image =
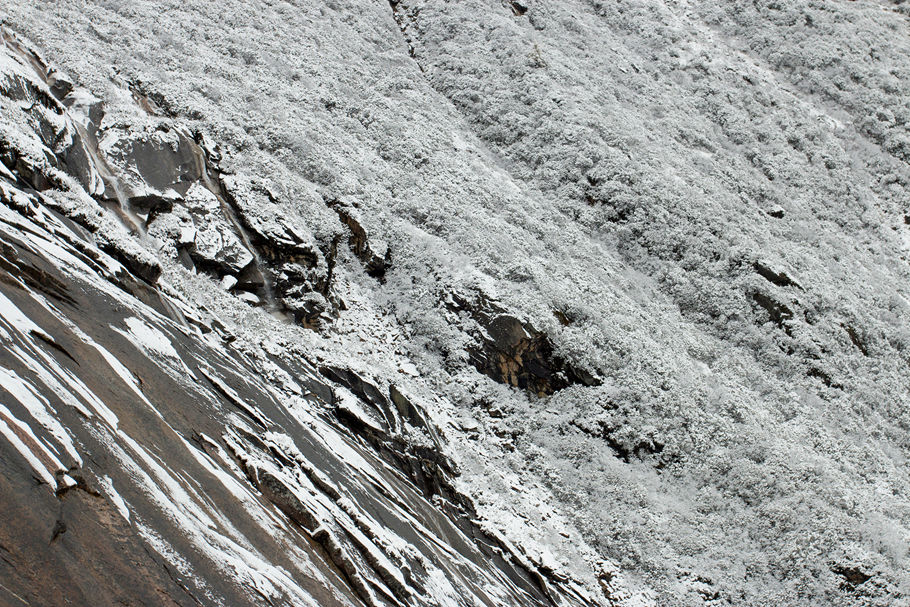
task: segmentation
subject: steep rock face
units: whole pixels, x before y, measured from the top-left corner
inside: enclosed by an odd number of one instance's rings
[[[121,197],[132,207],[146,215],[160,207],[171,208],[175,202],[183,199],[193,184],[204,180],[206,168],[202,151],[187,133],[168,128],[165,123],[156,128],[135,132],[125,128],[106,128],[101,136],[99,148],[119,178],[117,186],[122,191],[108,194],[109,198],[116,200]]]
[[[335,363],[318,370],[307,356],[233,335],[214,313],[176,291],[147,266],[123,265],[99,248],[104,242],[122,256],[140,259],[173,246],[190,258],[189,268],[236,279],[228,290],[265,290],[266,276],[280,275],[274,286],[281,302],[310,275],[290,273],[293,263],[311,269],[325,264],[311,236],[285,217],[259,221],[239,179],[215,182],[197,143],[181,130],[158,131],[104,144],[87,156],[89,165],[72,167],[64,162],[78,138],[51,152],[50,137],[21,105],[42,103],[59,117],[54,137],[69,134],[70,117],[37,76],[49,73],[40,58],[19,41],[3,49],[0,97],[8,134],[16,133],[0,177],[0,485],[3,491],[0,535],[2,604],[177,604],[286,605],[599,604],[598,592],[538,561],[483,524],[470,499],[454,483],[458,473],[439,431],[420,402],[390,384],[387,397],[374,383]],[[45,146],[40,161],[28,156],[31,140]],[[251,268],[262,271],[261,283],[249,277]],[[317,281],[309,286],[327,294],[328,286]],[[76,180],[96,172],[101,182]],[[112,245],[108,233],[121,235]]]
[[[32,97],[3,105],[6,204],[27,218],[44,206],[71,218],[97,247],[59,231],[111,285],[220,341],[244,367],[233,380],[212,363],[194,379],[248,426],[244,434],[216,415],[205,430],[233,475],[271,513],[303,530],[326,511],[335,518],[304,537],[336,577],[343,596],[359,602],[430,591],[436,604],[451,596],[419,575],[411,555],[383,546],[401,579],[354,532],[364,528],[332,496],[347,474],[323,484],[296,460],[308,435],[244,390],[278,382],[261,357],[311,363],[298,384],[368,462],[378,462],[478,544],[484,563],[525,588],[479,602],[533,602],[543,595],[534,571],[540,572],[556,603],[573,592],[550,580],[585,580],[592,602],[654,602],[661,605],[893,605],[907,598],[910,352],[906,136],[907,12],[902,4],[857,2],[511,2],[337,1],[322,4],[189,0],[166,8],[158,1],[38,3],[13,0],[3,5],[4,22],[34,39],[73,76],[69,80],[14,42],[16,75],[40,81]],[[177,197],[153,217],[144,241],[144,211],[130,211],[106,184],[130,167],[68,143],[93,126],[126,139],[182,131],[203,150],[212,182],[200,185],[227,204],[193,219]],[[76,300],[69,276],[21,263],[19,251],[3,248],[3,266],[36,291]],[[216,266],[192,257],[193,225],[202,219],[259,260],[237,270],[245,259],[206,248]],[[363,483],[391,502],[418,499],[384,477]],[[46,510],[47,536],[64,547],[75,527]],[[203,540],[164,557],[153,538],[143,540],[173,571]],[[250,576],[235,600],[257,603],[266,581]],[[518,554],[534,566],[514,575],[496,556]],[[34,342],[52,354],[69,345],[40,332]],[[198,579],[224,580],[199,557],[192,562]],[[16,436],[41,462],[63,457]],[[187,535],[156,518],[152,527],[169,540]],[[188,414],[180,398],[166,421],[177,429]],[[167,462],[183,478],[196,478],[200,469]],[[152,439],[156,456],[175,440],[169,434]],[[473,585],[458,582],[455,593],[471,604]],[[56,140],[65,113],[78,128]],[[328,457],[312,469],[334,469]],[[296,580],[295,565],[280,564]]]
[[[4,353],[2,362],[4,405],[0,412],[4,457],[4,591],[27,601],[51,603],[62,599],[87,604],[88,592],[103,592],[113,604],[118,598],[155,602],[157,596],[182,604],[228,601],[232,604],[276,603],[348,604],[351,594],[368,605],[431,604],[471,595],[487,604],[549,604],[551,594],[563,595],[517,553],[488,552],[489,539],[457,502],[470,503],[445,479],[454,472],[436,446],[411,446],[397,411],[376,388],[350,373],[328,372],[336,387],[323,383],[307,362],[232,349],[226,336],[216,336],[212,319],[188,319],[181,303],[153,291],[149,307],[112,284],[118,266],[32,196],[18,190],[12,193],[28,200],[31,220],[4,205],[0,219],[3,243],[12,260],[3,266],[2,292]],[[374,429],[361,406],[383,402],[384,424]],[[441,481],[453,506],[440,510],[430,502]],[[255,381],[261,372],[284,378],[285,388]],[[29,560],[43,552],[54,557],[46,569]],[[76,243],[94,254],[102,269],[86,262]],[[78,584],[63,578],[45,584],[64,570],[80,577]],[[62,248],[51,258],[41,245],[55,241]],[[331,414],[334,401],[346,401],[345,416]],[[578,590],[568,587],[567,601],[584,601]],[[117,538],[110,553],[92,546],[109,544],[110,533]],[[425,416],[410,403],[410,420]],[[18,534],[34,527],[33,542]],[[30,509],[24,527],[20,508]],[[54,236],[68,233],[72,244]],[[272,505],[288,518],[276,518]]]

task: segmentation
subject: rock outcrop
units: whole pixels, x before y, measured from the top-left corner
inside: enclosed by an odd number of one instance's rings
[[[350,231],[348,242],[349,246],[356,257],[363,263],[366,273],[374,278],[381,279],[392,262],[390,249],[387,243],[370,240],[355,209],[336,199],[327,200],[326,204],[336,212],[340,220]]]
[[[203,273],[234,296],[287,311],[306,326],[332,316],[331,265],[310,233],[291,218],[268,214],[249,197],[260,194],[278,203],[268,190],[218,173],[196,140],[177,126],[140,131],[105,127],[100,107],[79,129],[62,96],[80,92],[6,32],[0,54],[0,110],[7,119],[0,189],[0,483],[4,506],[0,515],[0,604],[365,605],[372,607],[460,604],[514,605],[597,604],[581,583],[530,561],[509,542],[482,528],[471,498],[456,487],[457,469],[429,412],[394,384],[385,389],[336,362],[317,366],[316,359],[232,334],[204,305],[166,284],[156,253],[170,272]],[[305,330],[269,317],[288,330]]]
[[[568,363],[554,353],[554,347],[548,336],[510,314],[502,305],[480,293],[467,294],[454,293],[449,295],[446,306],[454,312],[464,311],[476,322],[480,330],[474,337],[477,343],[469,348],[470,361],[477,370],[498,382],[512,386],[541,397],[549,395],[570,385],[579,384],[590,386],[600,384],[599,380],[591,374]]]

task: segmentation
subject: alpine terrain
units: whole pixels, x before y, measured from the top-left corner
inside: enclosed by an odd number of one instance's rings
[[[0,6],[0,606],[718,607],[910,605],[910,3],[893,0],[4,0]]]

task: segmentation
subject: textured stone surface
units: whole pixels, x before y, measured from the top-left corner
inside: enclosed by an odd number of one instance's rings
[[[0,84],[0,199],[5,219],[2,290],[28,318],[44,319],[40,298],[124,363],[166,427],[102,354],[49,320],[4,343],[4,366],[29,379],[87,454],[81,468],[90,488],[112,501],[103,475],[145,519],[130,519],[136,539],[176,574],[201,602],[226,603],[399,601],[399,582],[369,543],[397,567],[413,600],[429,604],[534,602],[681,605],[895,605],[908,599],[910,328],[908,89],[910,62],[906,4],[891,2],[681,2],[340,0],[326,4],[190,0],[169,6],[154,0],[40,3],[11,0],[0,9],[6,27]],[[45,352],[83,382],[117,413],[125,436],[149,441],[129,458],[160,484],[155,467],[217,504],[173,524],[170,503],[145,499],[140,474],[104,450],[126,440],[119,434],[95,436],[52,387],[70,376],[34,352]],[[65,488],[79,482],[58,470],[58,432],[24,410],[29,397],[4,375],[4,407],[45,441],[18,439],[39,465],[22,456],[2,471]],[[199,182],[220,204],[206,217],[254,258],[239,270],[238,248],[212,248],[210,267],[190,254],[199,232],[183,201]],[[139,356],[120,340],[142,318],[205,361],[208,375],[177,365],[175,385],[164,380],[167,347]],[[311,535],[292,525],[283,487],[311,512],[331,512]],[[65,544],[77,528],[49,509],[41,518],[52,547]],[[365,513],[428,559],[418,564],[396,538],[364,542]],[[215,489],[217,475],[181,446],[184,438],[201,447],[237,484]],[[150,202],[116,186],[152,182],[173,192]],[[242,536],[281,571],[256,578]],[[404,533],[392,513],[400,505],[436,537]],[[240,513],[254,502],[253,520],[282,520],[284,536],[272,538]],[[269,500],[251,469],[281,480]],[[313,453],[313,433],[341,440]],[[183,161],[192,146],[206,170]],[[349,491],[355,516],[332,490]],[[27,370],[21,352],[31,352],[39,371]],[[219,547],[217,558],[197,554],[207,544]],[[143,305],[172,320],[150,321]],[[212,562],[237,563],[231,576]],[[336,382],[318,371],[340,369]]]

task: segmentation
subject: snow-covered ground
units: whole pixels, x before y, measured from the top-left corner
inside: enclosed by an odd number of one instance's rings
[[[261,438],[252,442],[229,425],[183,466],[208,468],[239,503],[264,502],[263,473],[280,479],[345,542],[356,570],[380,581],[347,580],[358,600],[384,601],[412,550],[374,529],[368,545],[357,534],[392,523],[367,524],[360,494],[332,502],[314,471],[273,468],[276,461],[307,461],[307,431],[331,441],[345,465],[366,472],[324,427],[286,360],[299,358],[316,379],[316,366],[349,369],[387,394],[392,384],[418,406],[413,412],[334,370],[335,414],[353,417],[366,437],[398,435],[412,448],[436,448],[457,465],[456,494],[471,497],[478,526],[529,563],[521,571],[551,571],[592,600],[665,605],[897,605],[910,598],[910,434],[910,16],[902,2],[702,2],[491,0],[297,3],[280,1],[69,1],[42,3],[9,0],[0,10],[4,28],[31,42],[76,85],[63,118],[27,107],[29,99],[4,102],[0,139],[33,164],[44,154],[35,132],[59,127],[89,145],[49,179],[46,203],[94,232],[88,239],[106,253],[90,283],[132,311],[103,322],[105,338],[143,353],[124,367],[96,333],[90,342],[122,384],[120,391],[167,424],[179,423],[143,390],[141,360],[192,393],[200,385],[244,413],[231,422]],[[157,553],[179,571],[188,551],[212,543],[248,588],[293,600],[301,579],[293,571],[263,572],[237,534],[210,531],[219,524],[192,491],[171,505],[142,484],[185,486],[140,444],[94,436],[115,458],[94,470],[97,489]],[[0,409],[3,437],[52,478],[63,453],[81,453],[42,398],[69,399],[78,372],[50,371],[57,384],[2,375],[4,396],[22,404],[61,449],[44,455],[11,410]],[[501,601],[515,589],[495,573],[473,570],[463,588],[452,572],[420,575],[428,604],[450,598]],[[212,330],[172,345],[163,320],[142,319],[141,298],[162,299]],[[72,398],[90,415],[105,419],[105,432],[132,436],[150,420],[111,404],[114,395]],[[167,549],[173,530],[130,516],[131,500],[119,475],[127,474],[149,507],[191,518],[179,548]],[[39,347],[46,330],[13,300],[1,317]],[[120,263],[157,285],[125,294],[109,285]],[[278,414],[243,407],[266,394],[281,404]],[[4,74],[28,71],[11,50],[0,65]],[[434,547],[414,541],[424,563],[438,557]],[[218,364],[185,356],[198,343]],[[260,396],[240,393],[219,364]],[[250,516],[275,517],[277,497]],[[33,246],[53,258],[56,236]],[[93,107],[104,107],[100,125],[89,118]],[[0,182],[12,189],[22,170]]]

